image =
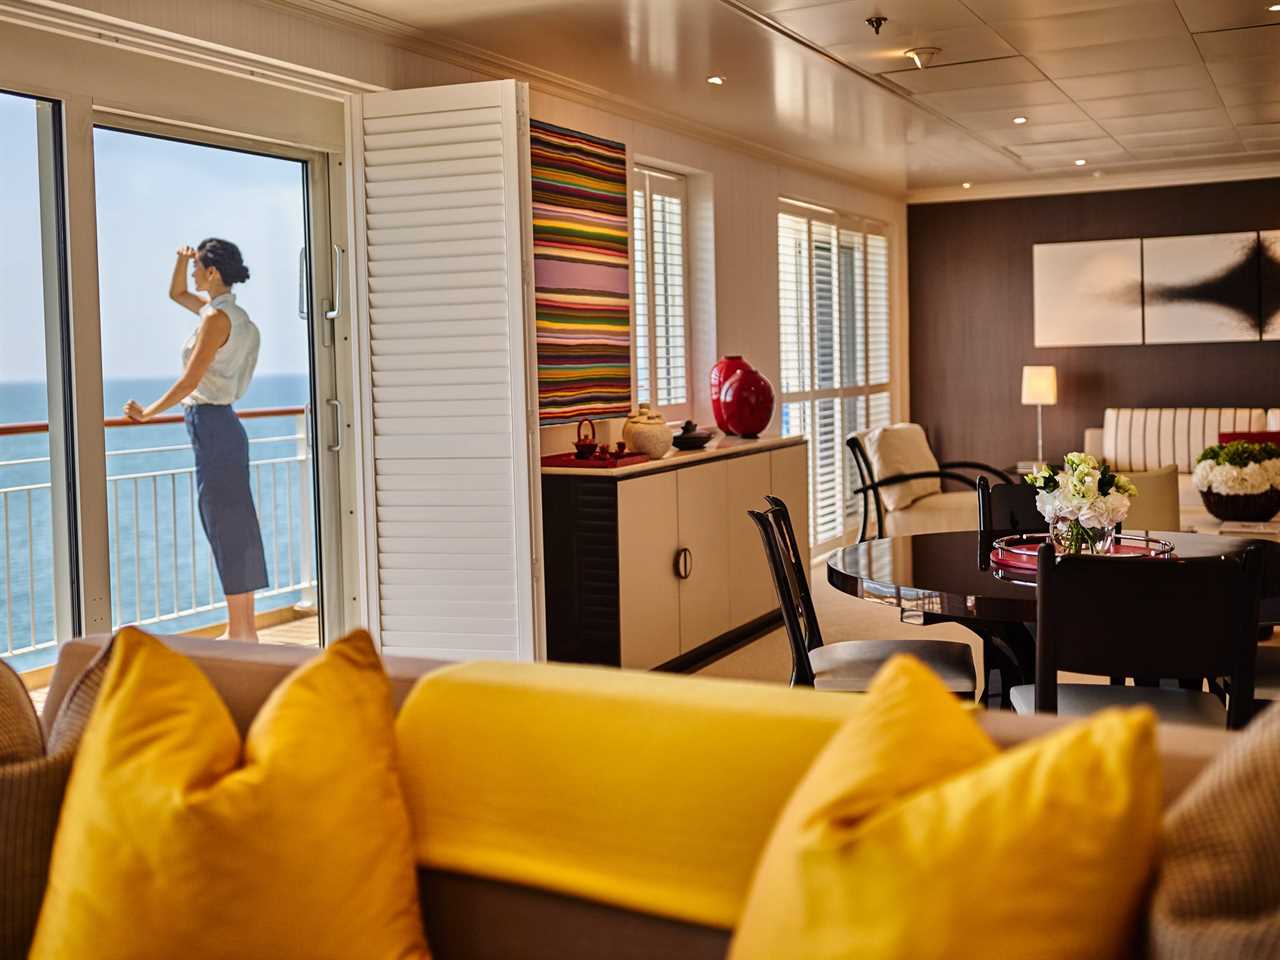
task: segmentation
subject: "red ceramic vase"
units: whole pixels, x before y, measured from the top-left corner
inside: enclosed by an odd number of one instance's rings
[[[723,387],[732,376],[740,370],[751,369],[750,365],[739,355],[729,355],[721,358],[712,368],[710,372],[710,387],[712,411],[718,428],[727,435],[732,433],[724,414],[721,398]]]
[[[721,396],[721,404],[728,426],[728,431],[746,438],[754,438],[769,425],[774,407],[774,392],[771,382],[756,370],[748,367],[733,374],[724,385]]]

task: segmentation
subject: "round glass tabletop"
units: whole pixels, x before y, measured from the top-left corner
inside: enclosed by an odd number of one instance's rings
[[[930,614],[945,619],[1032,623],[1036,618],[1035,584],[1007,578],[990,562],[991,538],[984,539],[976,530],[967,532],[922,534],[868,541],[837,550],[828,558],[828,580],[834,588],[850,595],[898,606],[904,610],[903,620],[926,623]],[[1239,552],[1250,543],[1263,543],[1268,549],[1267,596],[1280,595],[1280,544],[1267,541],[1251,541],[1204,534],[1153,532],[1149,535],[1174,543],[1175,555],[1181,558],[1215,556]],[[1116,563],[1156,562],[1128,559]]]

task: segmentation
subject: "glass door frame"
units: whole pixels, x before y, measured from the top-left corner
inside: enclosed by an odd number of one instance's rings
[[[42,322],[50,489],[50,520],[54,640],[82,630],[78,526],[71,521],[79,514],[75,464],[76,454],[71,414],[74,404],[67,200],[67,157],[64,101],[47,93],[4,87],[0,94],[36,103],[36,156],[39,197],[40,259],[43,312]],[[50,666],[23,672],[46,680],[53,670]]]
[[[320,645],[341,636],[348,628],[344,602],[343,521],[339,455],[349,448],[340,441],[341,417],[352,408],[340,384],[337,321],[347,308],[341,301],[340,263],[342,250],[336,245],[331,219],[333,201],[330,190],[331,155],[316,150],[98,109],[94,111],[87,139],[92,159],[93,129],[101,128],[300,162],[305,170],[305,230],[307,255],[309,331],[310,398],[306,433],[311,449],[314,539],[316,547],[317,611],[321,628]],[[92,518],[93,526],[101,530],[96,560],[105,572],[110,568],[105,443],[100,427],[97,432],[98,457],[81,460],[80,475],[91,472],[93,489],[101,489],[100,515]],[[86,597],[86,607],[93,603],[98,618],[112,623],[109,574],[105,591],[95,598]],[[94,329],[98,367],[96,422],[102,424],[101,331]],[[96,194],[91,194],[94,214],[94,271],[96,276]],[[100,320],[96,302],[92,320],[96,327]],[[87,508],[82,502],[82,527]]]

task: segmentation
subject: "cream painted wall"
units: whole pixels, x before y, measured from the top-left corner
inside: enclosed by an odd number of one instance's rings
[[[548,93],[533,83],[530,112],[537,118],[626,142],[632,153],[705,173],[714,201],[714,230],[699,235],[699,247],[705,257],[714,245],[714,299],[707,283],[693,283],[703,317],[714,314],[715,338],[696,353],[691,388],[702,393],[710,363],[721,353],[740,353],[778,384],[776,198],[785,195],[889,223],[893,254],[893,408],[896,419],[907,418],[907,358],[906,199],[888,196],[732,148]],[[292,6],[247,0],[79,0],[82,9],[343,78],[390,88],[404,88],[491,79],[494,75],[414,49],[414,39],[361,29]],[[571,426],[543,431],[545,450],[567,449]],[[190,95],[218,99],[217,88],[190,91]],[[711,415],[697,392],[699,420],[707,421]],[[606,424],[605,433],[612,437],[619,424]],[[226,127],[234,129],[234,117],[228,117]]]

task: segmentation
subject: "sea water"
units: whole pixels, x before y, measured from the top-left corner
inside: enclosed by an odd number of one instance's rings
[[[132,480],[107,484],[114,621],[119,625],[194,606],[223,600],[196,512],[193,568],[191,482],[186,473],[138,481],[136,512]],[[52,584],[53,554],[50,489],[46,485],[29,493],[14,491],[7,496],[7,517],[0,511],[0,655],[20,671],[48,664],[56,657],[53,649],[17,653],[30,644],[33,624],[36,643],[54,639]],[[301,518],[299,480],[304,481],[307,505],[314,510],[310,463],[251,469],[272,588],[287,581],[291,560],[295,583],[307,558],[314,576],[314,518]],[[147,425],[105,429],[106,450],[118,452],[176,446],[180,449],[107,456],[107,478],[190,468],[194,462],[184,424]],[[43,432],[0,437],[0,490],[50,484],[49,435]],[[310,402],[307,376],[299,374],[258,374],[236,409],[305,406]],[[44,382],[0,382],[0,424],[48,421],[49,400]],[[146,407],[169,387],[171,380],[114,380],[104,383],[104,417],[120,417],[124,402],[134,398]],[[296,416],[242,420],[249,438],[291,437],[300,431]],[[156,629],[175,632],[224,621],[224,611],[212,610],[164,621]],[[297,457],[297,440],[250,444],[251,461]],[[259,610],[289,605],[301,598],[297,590],[260,600]],[[16,654],[7,655],[10,635]]]

